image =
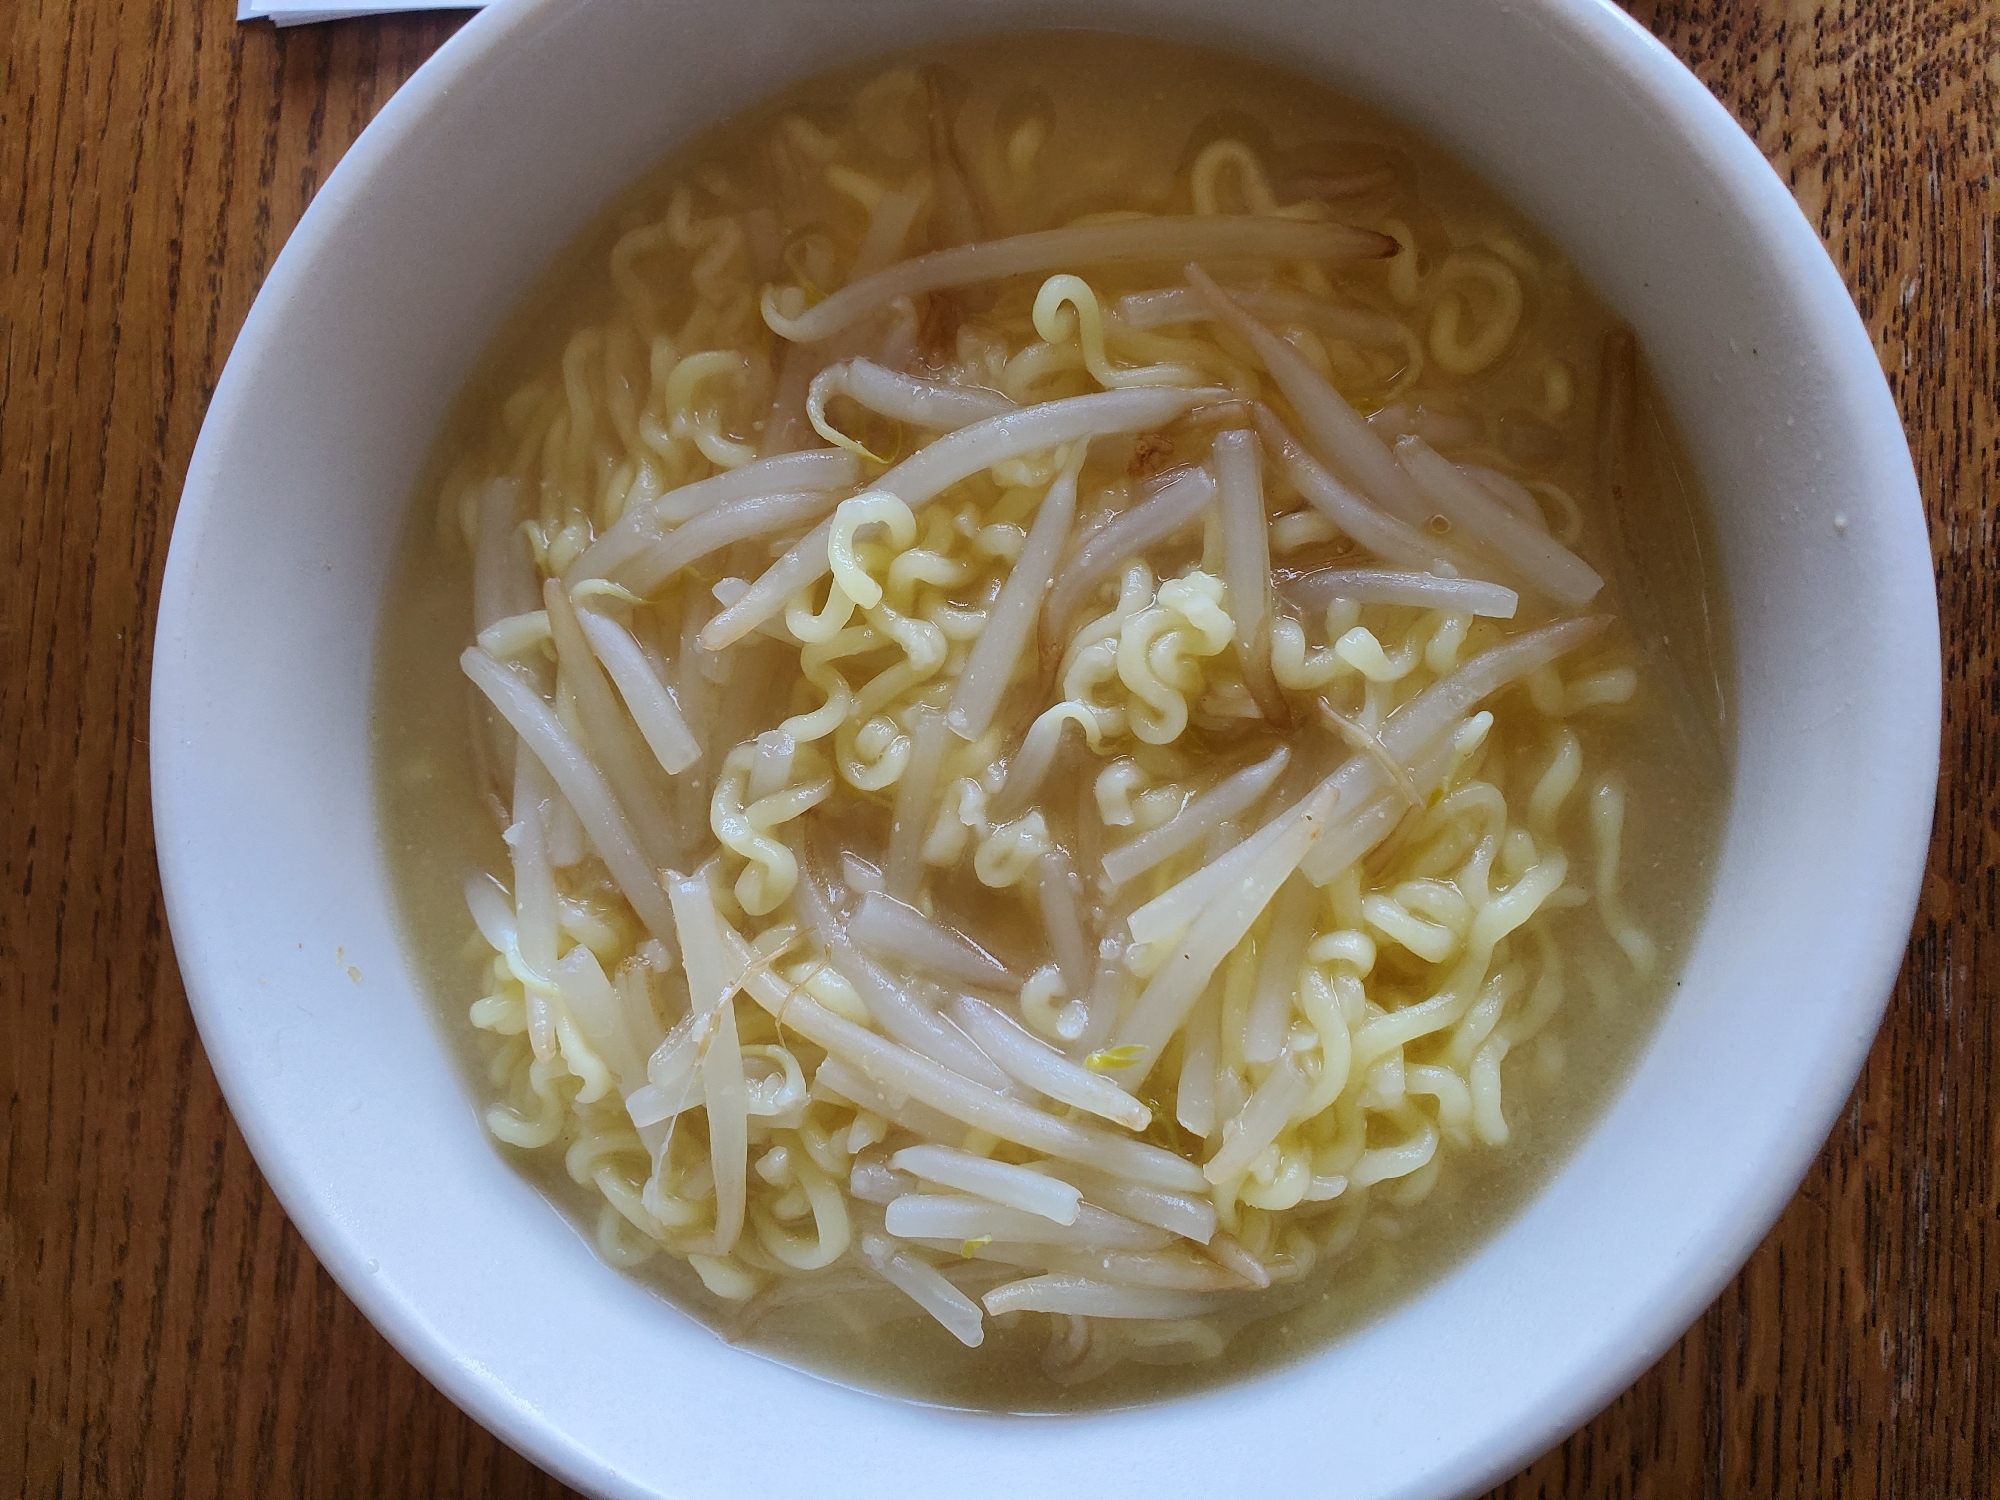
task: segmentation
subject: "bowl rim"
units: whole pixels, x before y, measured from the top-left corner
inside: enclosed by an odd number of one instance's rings
[[[206,482],[226,437],[215,417],[242,402],[256,368],[273,355],[296,290],[366,202],[373,178],[389,170],[402,138],[451,105],[453,91],[497,53],[529,41],[545,14],[569,0],[496,0],[453,36],[397,90],[333,170],[281,250],[231,350],[191,460],[162,581],[151,692],[153,808],[163,888],[177,955],[195,952],[208,919],[199,900],[195,840],[180,835],[196,822],[180,793],[183,740],[173,731],[193,688],[187,660],[174,648],[196,597],[195,531],[216,493]],[[1706,1225],[1691,1247],[1693,1262],[1650,1303],[1615,1352],[1600,1351],[1591,1377],[1574,1382],[1495,1451],[1465,1455],[1432,1473],[1455,1492],[1470,1491],[1506,1475],[1590,1418],[1674,1342],[1734,1275],[1788,1203],[1853,1085],[1888,1000],[1917,899],[1930,834],[1930,800],[1938,768],[1939,722],[1931,717],[1913,727],[1909,754],[1886,780],[1923,815],[1909,818],[1899,860],[1891,860],[1882,886],[1908,894],[1883,912],[1877,971],[1856,984],[1840,1057],[1813,1097],[1800,1101],[1814,1129],[1800,1133],[1734,1223]],[[363,1271],[366,1252],[330,1194],[288,1170],[282,1133],[241,1080],[247,1061],[231,1045],[207,976],[197,961],[183,968],[183,984],[214,1071],[261,1172],[318,1259],[374,1326],[431,1382],[500,1439],[579,1489],[640,1493],[486,1370],[457,1356],[421,1314]],[[1726,109],[1668,49],[1609,0],[1516,0],[1544,26],[1615,73],[1679,132],[1683,146],[1725,177],[1755,224],[1759,246],[1828,307],[1843,307],[1838,378],[1844,388],[1873,383],[1862,398],[1896,416],[1869,337],[1824,247],[1775,172]],[[1913,697],[1941,704],[1934,583],[1926,574],[1932,604],[1928,661],[1910,661]],[[1890,467],[1903,494],[1883,501],[1922,509],[1907,449]]]

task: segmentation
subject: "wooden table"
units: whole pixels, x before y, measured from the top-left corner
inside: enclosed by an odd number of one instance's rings
[[[0,1083],[6,1110],[0,1252],[0,1492],[34,1496],[527,1496],[565,1492],[441,1399],[358,1315],[282,1217],[229,1117],[191,1025],[165,930],[148,816],[146,703],[151,624],[177,493],[209,394],[262,277],[314,191],[368,119],[458,23],[441,17],[349,23],[285,33],[234,23],[232,0],[12,0],[0,130],[0,514],[13,560],[5,588],[0,750],[11,772],[0,851]],[[1927,501],[1947,643],[1943,782],[1929,880],[1899,990],[1854,1098],[1796,1200],[1744,1272],[1671,1353],[1589,1426],[1497,1493],[1511,1497],[2000,1496],[2000,978],[1993,968],[2000,881],[2000,770],[1995,761],[1999,465],[2000,11],[1988,0],[1659,0],[1636,10],[1735,112],[1797,194],[1850,284],[1901,406]]]

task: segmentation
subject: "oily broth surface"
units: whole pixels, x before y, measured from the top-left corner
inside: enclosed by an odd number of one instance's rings
[[[1583,553],[1607,574],[1606,604],[1661,638],[1632,704],[1571,719],[1590,773],[1615,766],[1630,789],[1624,835],[1625,903],[1661,947],[1653,980],[1592,985],[1587,973],[1621,975],[1618,952],[1590,907],[1558,915],[1554,929],[1569,959],[1569,994],[1545,1031],[1506,1062],[1507,1145],[1452,1150],[1421,1203],[1375,1212],[1360,1239],[1269,1300],[1215,1357],[1189,1364],[1124,1363],[1084,1385],[1062,1385],[1043,1374],[1044,1319],[991,1320],[985,1345],[968,1351],[927,1318],[871,1325],[839,1304],[780,1308],[741,1340],[744,1346],[839,1379],[941,1405],[1057,1411],[1150,1399],[1277,1366],[1390,1309],[1481,1243],[1543,1183],[1594,1120],[1656,1021],[1704,904],[1726,787],[1726,642],[1709,537],[1666,411],[1644,391],[1641,444],[1619,515],[1592,508],[1593,444],[1575,439],[1532,470],[1585,502]],[[1407,222],[1431,256],[1498,239],[1519,249],[1527,302],[1520,334],[1502,359],[1468,381],[1444,375],[1433,363],[1397,400],[1486,415],[1543,410],[1552,362],[1572,371],[1577,406],[1588,408],[1611,313],[1536,229],[1438,150],[1360,106],[1288,74],[1216,53],[1130,38],[1070,32],[927,48],[910,61],[942,66],[960,90],[960,141],[995,153],[1021,120],[1042,120],[1046,134],[1032,188],[992,195],[993,233],[1019,233],[1114,209],[1185,212],[1186,168],[1201,146],[1224,135],[1313,169],[1321,142],[1367,143],[1400,168],[1398,187],[1335,208],[1352,223]],[[420,970],[482,1106],[489,1039],[463,1020],[487,957],[469,938],[461,885],[468,869],[505,869],[505,854],[468,742],[469,691],[456,661],[469,636],[469,561],[436,515],[438,488],[521,377],[558,357],[570,332],[611,305],[605,258],[621,231],[659,217],[674,186],[720,164],[747,196],[783,189],[758,153],[776,118],[793,111],[828,132],[847,126],[851,101],[887,62],[809,81],[685,146],[613,204],[539,281],[480,364],[437,447],[414,514],[385,623],[376,716],[384,840]],[[1545,722],[1525,712],[1499,715],[1489,756],[1511,804],[1524,798],[1549,756]],[[1034,947],[1021,905],[992,899],[967,877],[938,891],[941,915],[978,910],[975,932],[997,952]],[[706,1293],[684,1263],[662,1254],[640,1268],[695,1317],[726,1331],[734,1311]],[[592,1196],[567,1178],[559,1154],[498,1147],[571,1215],[587,1214]],[[1398,312],[1385,265],[1344,267],[1338,285],[1355,301]],[[1161,268],[1090,273],[1101,295],[1171,283]],[[861,213],[827,193],[824,214],[850,237]],[[1565,814],[1568,843],[1589,847],[1576,799]],[[1608,565],[1611,535],[1625,540],[1624,566]],[[1349,389],[1365,413],[1385,390]]]

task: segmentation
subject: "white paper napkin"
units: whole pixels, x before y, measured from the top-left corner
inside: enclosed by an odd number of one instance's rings
[[[238,0],[238,18],[240,22],[267,18],[279,26],[308,24],[359,16],[436,9],[477,9],[483,0],[362,0],[358,3],[330,6],[323,0]]]

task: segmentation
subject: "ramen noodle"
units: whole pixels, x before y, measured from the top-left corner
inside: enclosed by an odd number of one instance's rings
[[[451,890],[478,972],[451,1004],[485,1038],[483,1122],[509,1153],[556,1163],[605,1260],[655,1270],[724,1331],[826,1366],[832,1346],[898,1327],[961,1375],[876,1377],[939,1398],[1036,1404],[1038,1390],[1085,1390],[1138,1368],[1204,1369],[1381,1276],[1382,1255],[1451,1231],[1422,1210],[1452,1179],[1529,1178],[1629,1054],[1696,908],[1721,779],[1719,641],[1700,567],[1701,530],[1629,337],[1535,230],[1421,142],[1302,82],[1164,44],[1073,36],[969,43],[806,84],[685,148],[606,216],[470,387],[432,486],[441,535],[422,549],[427,650],[457,655],[474,713],[448,722],[491,832],[405,877]],[[439,792],[390,775],[392,820],[419,827]]]

